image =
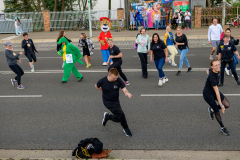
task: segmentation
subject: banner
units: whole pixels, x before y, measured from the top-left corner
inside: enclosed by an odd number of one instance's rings
[[[174,1],[174,12],[179,12],[179,11],[181,8],[182,12],[186,12],[187,9],[189,9],[189,1]]]
[[[135,15],[136,17],[134,17],[135,21],[137,16],[137,20],[139,20],[141,24],[141,26],[143,26],[143,22],[145,19],[148,23],[148,27],[155,27],[154,24],[154,16],[157,11],[160,15],[162,11],[163,13],[163,8],[165,8],[165,12],[167,12],[167,14],[172,6],[172,0],[129,0],[130,6],[129,4],[130,18],[130,22],[131,20],[131,15]],[[138,12],[140,13],[137,13]]]

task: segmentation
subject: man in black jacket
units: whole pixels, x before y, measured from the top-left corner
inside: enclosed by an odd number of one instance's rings
[[[27,58],[28,58],[30,67],[31,68],[31,72],[34,72],[34,62],[35,64],[37,60],[36,57],[35,53],[39,54],[38,53],[36,49],[32,40],[33,39],[29,39],[28,37],[28,33],[23,33],[24,40],[22,42],[22,48],[24,49],[24,53]]]

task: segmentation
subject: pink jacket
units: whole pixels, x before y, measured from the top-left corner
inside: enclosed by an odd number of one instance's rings
[[[225,36],[223,31],[220,36],[220,40]],[[230,34],[230,36],[231,36],[231,35]]]

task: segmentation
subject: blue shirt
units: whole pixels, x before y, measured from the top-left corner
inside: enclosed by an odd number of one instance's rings
[[[169,32],[169,35],[167,39],[167,46],[172,45],[173,45],[173,39],[174,41],[172,32]],[[169,39],[169,37],[170,37],[170,38]]]
[[[131,11],[130,16],[131,21],[134,21],[134,13],[132,12]]]
[[[137,12],[135,12],[135,18],[136,22],[138,20],[140,20],[140,15],[139,11]]]

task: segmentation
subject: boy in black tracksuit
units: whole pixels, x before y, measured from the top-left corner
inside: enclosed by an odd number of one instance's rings
[[[13,52],[13,50],[12,45],[10,41],[6,41],[5,44],[6,47],[5,54],[7,61],[8,64],[10,69],[15,73],[18,75],[13,79],[11,79],[11,82],[14,87],[16,83],[17,80],[18,85],[17,89],[25,89],[25,88],[21,83],[21,77],[24,73],[21,67],[17,64],[17,60],[19,60],[20,64],[21,62],[19,58],[19,56],[23,54],[22,52],[18,53],[17,54]]]
[[[23,34],[24,40],[22,42],[22,48],[24,49],[24,53],[27,58],[28,58],[30,67],[31,68],[31,72],[34,72],[34,62],[35,64],[37,60],[36,57],[35,52],[38,53],[36,49],[32,40],[33,39],[29,39],[28,37],[28,34],[26,33]]]

